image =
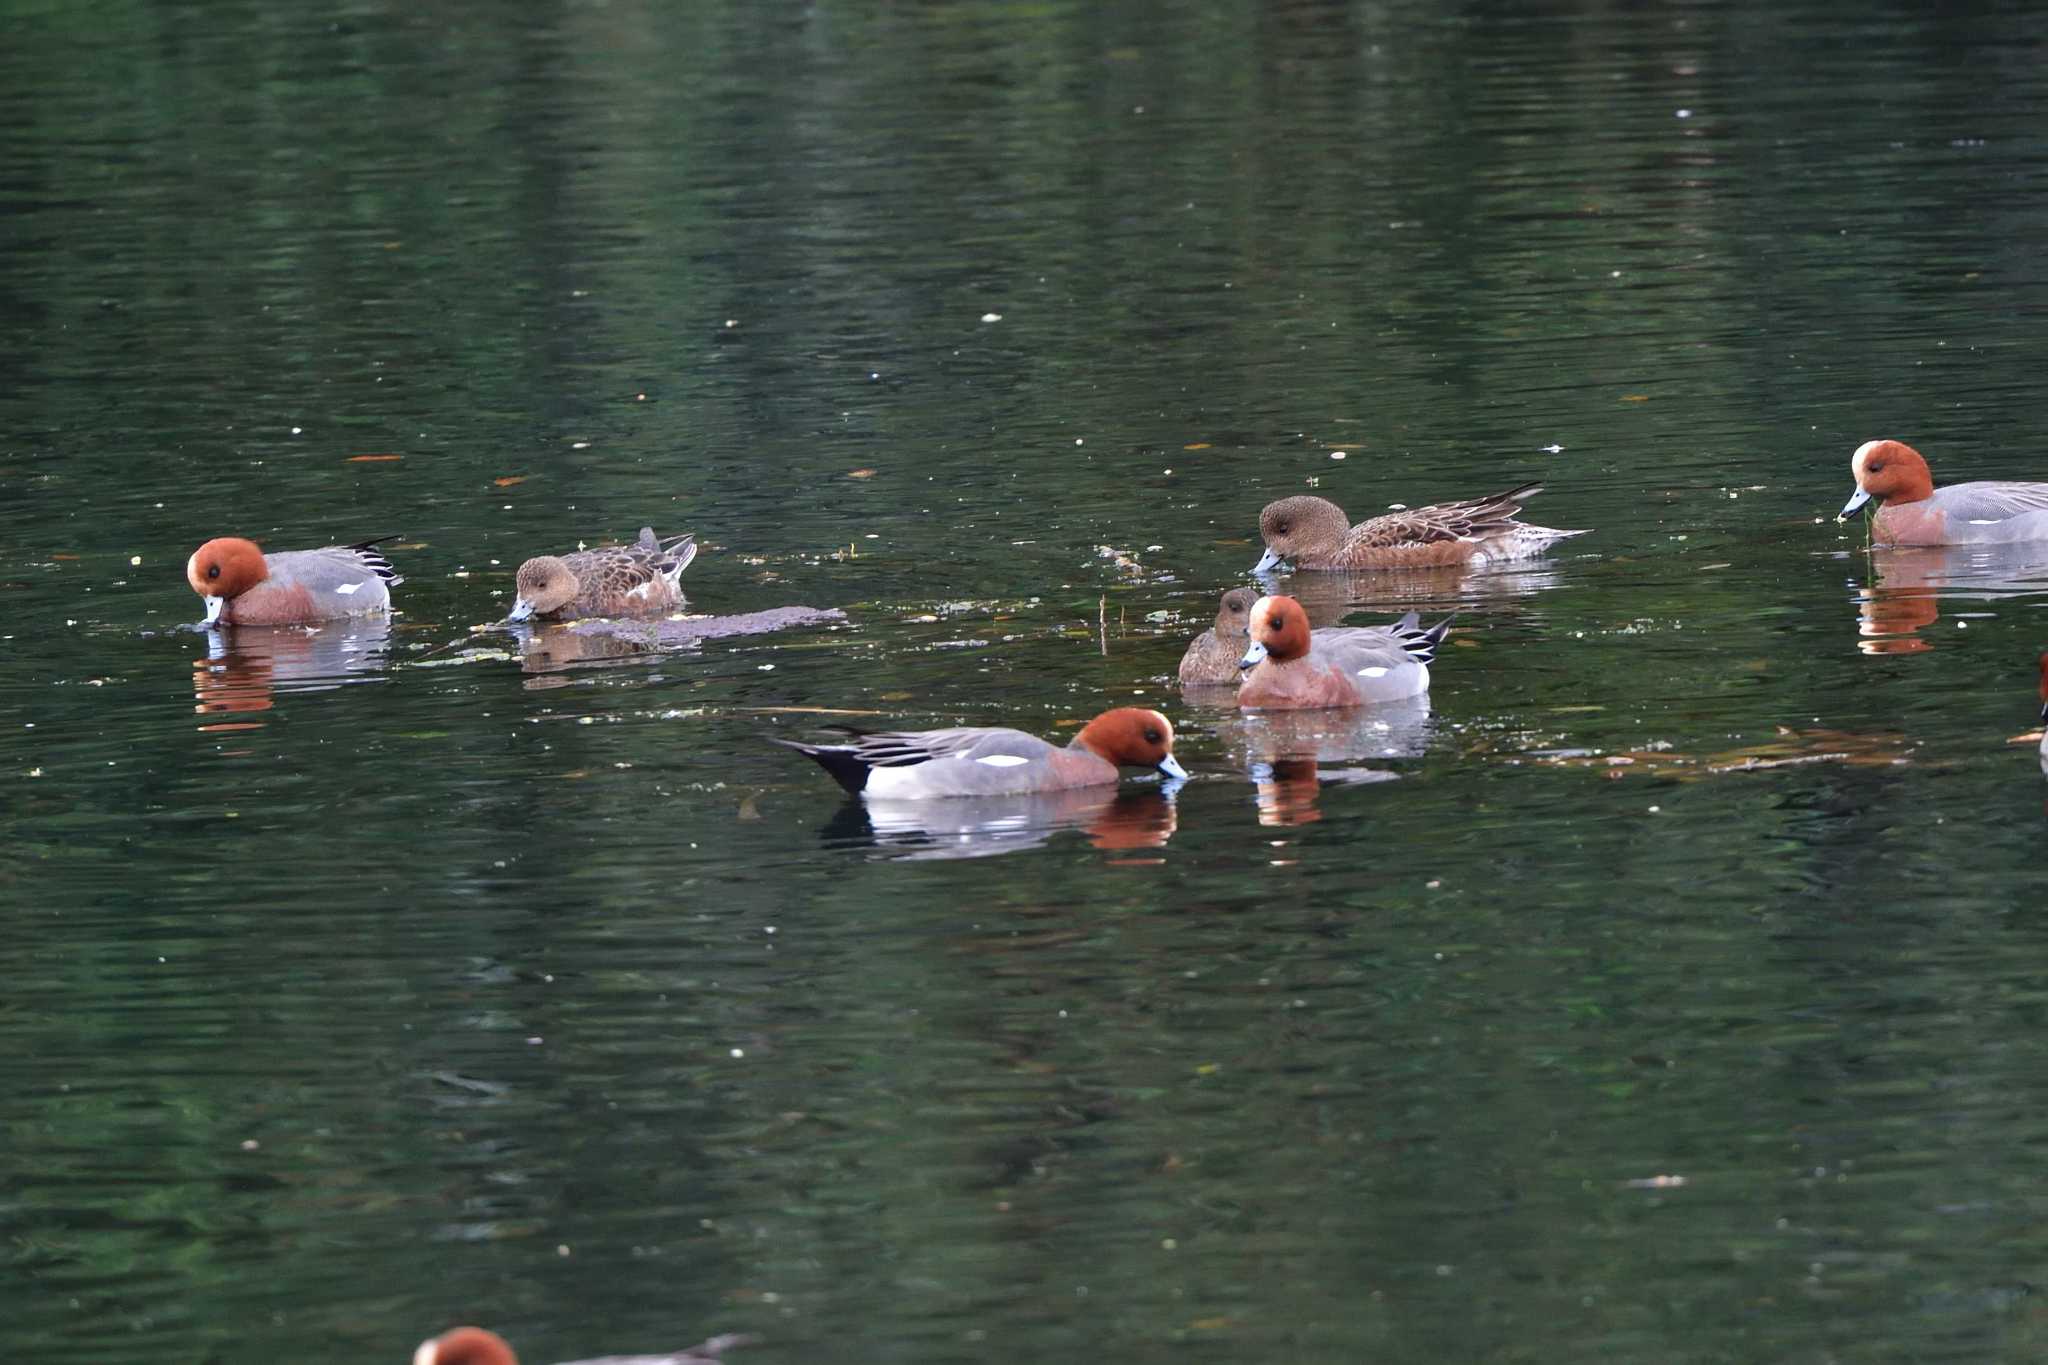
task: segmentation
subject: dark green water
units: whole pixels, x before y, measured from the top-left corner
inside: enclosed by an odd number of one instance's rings
[[[1872,559],[1832,521],[1861,440],[1911,439],[1945,479],[2048,476],[2039,404],[2048,361],[2048,25],[2013,7],[1674,6],[971,5],[75,6],[0,5],[0,1267],[0,1355],[16,1361],[393,1362],[455,1320],[498,1325],[534,1363],[758,1331],[757,1361],[1968,1361],[2037,1359],[2048,1339],[2045,787],[2030,743],[2048,564]],[[1256,557],[1256,508],[1311,483],[1358,515],[1541,479],[1536,520],[1597,531],[1521,573],[1316,584],[1329,605],[1459,612],[1427,713],[1284,734],[1175,694],[1180,648]],[[802,759],[761,742],[816,719],[767,708],[868,709],[884,724],[1062,724],[1134,698],[1170,712],[1196,780],[995,831],[871,829]],[[685,581],[700,611],[841,606],[845,626],[716,640],[651,663],[544,673],[440,646],[502,613],[519,559],[651,524],[707,545]],[[392,629],[239,639],[211,662],[182,562],[216,533],[302,546],[391,532],[406,582]]]

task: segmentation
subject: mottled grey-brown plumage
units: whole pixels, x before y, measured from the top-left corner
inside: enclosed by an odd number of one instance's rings
[[[583,550],[560,556],[539,556],[521,564],[516,580],[517,599],[507,619],[517,621],[535,617],[562,618],[635,615],[672,610],[684,600],[677,580],[697,554],[693,534],[658,539],[651,527],[643,527],[636,543]]]
[[[1351,526],[1343,510],[1327,499],[1302,494],[1269,503],[1260,514],[1260,533],[1268,549],[1253,571],[1263,574],[1288,563],[1298,570],[1328,570],[1423,567],[1520,558],[1537,554],[1555,541],[1585,533],[1528,525],[1517,520],[1525,501],[1541,491],[1541,483],[1530,483],[1497,495],[1396,511]]]
[[[1249,615],[1259,595],[1253,588],[1235,588],[1223,594],[1213,628],[1203,633],[1190,643],[1179,665],[1178,678],[1183,686],[1236,686],[1240,676],[1239,662],[1249,642]]]

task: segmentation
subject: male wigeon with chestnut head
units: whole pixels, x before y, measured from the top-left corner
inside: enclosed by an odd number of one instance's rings
[[[518,1365],[517,1357],[505,1339],[489,1330],[471,1326],[455,1328],[420,1344],[414,1354],[413,1365]],[[755,1343],[758,1339],[747,1335],[724,1335],[678,1352],[606,1357],[563,1365],[708,1365],[722,1359],[726,1350]]]
[[[188,558],[187,580],[206,605],[206,624],[297,624],[369,615],[387,611],[391,602],[389,588],[405,581],[375,547],[394,536],[347,545],[266,554],[253,541],[234,537],[216,538],[205,543]]]
[[[1434,567],[1519,559],[1538,555],[1556,541],[1587,533],[1581,530],[1558,530],[1519,522],[1522,504],[1542,490],[1541,483],[1528,483],[1498,495],[1391,512],[1353,525],[1339,505],[1321,497],[1298,495],[1271,502],[1260,513],[1259,529],[1267,550],[1251,572],[1261,575],[1289,565],[1299,572]]]
[[[1133,706],[1103,712],[1085,725],[1068,745],[1061,747],[1013,728],[969,727],[909,732],[864,732],[847,728],[854,741],[843,745],[814,745],[779,739],[773,741],[811,757],[854,796],[884,800],[1018,795],[1116,783],[1122,766],[1151,767],[1172,780],[1188,776],[1172,752],[1174,729],[1164,714]]]
[[[1266,596],[1254,606],[1250,626],[1251,643],[1241,662],[1244,672],[1237,703],[1248,709],[1287,709],[1358,706],[1413,697],[1427,691],[1430,684],[1429,664],[1451,624],[1449,618],[1425,630],[1413,612],[1388,627],[1311,629],[1307,613],[1299,601],[1287,596]]]
[[[1892,439],[1867,441],[1855,451],[1850,465],[1857,489],[1837,517],[1843,521],[1859,513],[1874,499],[1881,505],[1872,517],[1872,542],[1881,545],[1958,545],[2048,540],[2048,482],[1976,481],[1935,488],[1926,459],[1913,447]]]

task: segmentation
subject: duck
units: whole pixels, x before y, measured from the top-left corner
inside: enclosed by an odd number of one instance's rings
[[[1014,728],[964,727],[921,731],[871,732],[840,726],[854,738],[848,745],[817,745],[776,738],[773,742],[798,751],[818,763],[850,794],[869,801],[1018,795],[1116,783],[1123,765],[1155,768],[1168,779],[1185,779],[1188,774],[1172,753],[1174,727],[1163,714],[1142,707],[1112,708],[1090,720],[1064,748]]]
[[[669,611],[684,600],[677,581],[698,552],[692,534],[658,539],[651,527],[642,527],[635,543],[530,558],[523,562],[515,575],[516,601],[506,621],[518,622],[537,617],[560,619],[625,616]]]
[[[2048,772],[2048,652],[2044,652],[2039,659],[2040,673],[2039,695],[2043,703],[2040,715],[2043,726],[2043,732],[2039,747],[2040,759],[2044,772]]]
[[[1179,665],[1178,678],[1183,686],[1236,686],[1241,676],[1239,662],[1247,646],[1249,614],[1259,595],[1255,590],[1235,587],[1222,595],[1213,628],[1203,633],[1190,643]]]
[[[1413,611],[1389,626],[1356,628],[1334,627],[1312,630],[1307,612],[1295,598],[1277,595],[1261,597],[1250,618],[1251,643],[1240,663],[1244,671],[1238,692],[1238,706],[1248,709],[1296,709],[1357,706],[1399,700],[1424,694],[1430,686],[1429,664],[1451,624],[1450,618],[1424,629]]]
[[[388,536],[351,544],[267,554],[253,541],[238,537],[218,537],[203,543],[187,560],[187,581],[205,602],[207,626],[244,624],[261,625],[299,624],[366,616],[390,610],[390,588],[405,582],[376,546],[397,538]]]
[[[413,1355],[413,1365],[518,1365],[518,1358],[505,1338],[487,1329],[471,1326],[457,1327],[421,1343]],[[564,1363],[568,1365],[708,1365],[721,1359],[726,1350],[755,1343],[758,1339],[747,1335],[734,1334],[715,1337],[679,1352],[603,1357],[596,1360]]]
[[[1302,494],[1267,503],[1260,515],[1259,530],[1267,548],[1251,573],[1262,576],[1290,564],[1296,571],[1339,571],[1384,568],[1421,568],[1535,557],[1557,541],[1588,533],[1530,525],[1516,520],[1524,502],[1543,490],[1540,482],[1531,482],[1494,496],[1395,511],[1352,525],[1341,507],[1327,499]]]
[[[1856,490],[1836,518],[1843,522],[1861,512],[1874,498],[1880,505],[1871,520],[1873,544],[1912,546],[1975,544],[2048,540],[2048,482],[1976,481],[1935,488],[1926,459],[1910,445],[1889,438],[1864,442],[1853,454],[1851,464]]]

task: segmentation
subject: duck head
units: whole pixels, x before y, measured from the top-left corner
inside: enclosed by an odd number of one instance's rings
[[[580,581],[564,560],[555,556],[542,556],[529,559],[520,566],[515,579],[516,601],[506,620],[513,622],[524,621],[536,615],[548,615],[574,602],[581,591]]]
[[[1185,779],[1189,774],[1172,754],[1174,731],[1170,722],[1161,712],[1128,706],[1104,712],[1089,722],[1075,738],[1074,743],[1117,765],[1153,767],[1170,779]]]
[[[1247,669],[1268,658],[1277,663],[1285,663],[1306,655],[1311,646],[1311,626],[1305,609],[1294,597],[1276,596],[1261,597],[1252,610],[1249,631],[1251,642],[1240,662],[1240,668]]]
[[[256,586],[268,577],[268,566],[261,550],[255,543],[244,538],[225,537],[208,540],[188,558],[187,583],[205,600],[207,625],[217,623],[227,602]]]
[[[1929,467],[1918,451],[1899,441],[1886,439],[1866,442],[1852,455],[1852,472],[1857,489],[1838,515],[1838,521],[1844,521],[1860,512],[1873,497],[1884,502],[1914,502],[1932,496],[1933,486]]]

